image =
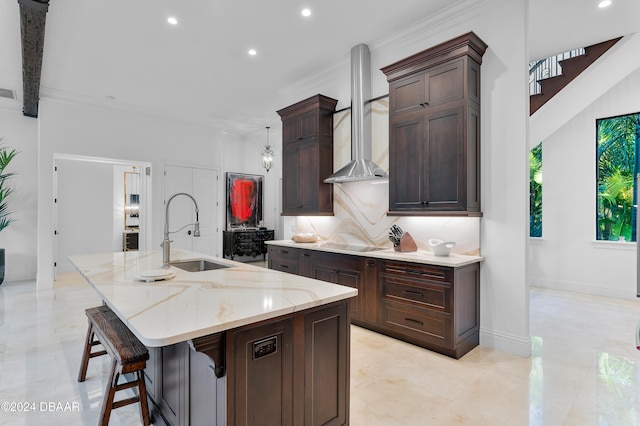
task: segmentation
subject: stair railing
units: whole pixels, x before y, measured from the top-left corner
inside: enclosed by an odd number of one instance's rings
[[[529,87],[530,95],[541,94],[541,90],[539,80],[552,77],[557,76],[562,74],[562,68],[560,62],[567,59],[585,54],[585,48],[580,48],[531,63],[529,65]]]

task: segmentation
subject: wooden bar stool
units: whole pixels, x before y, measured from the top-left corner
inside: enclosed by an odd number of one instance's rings
[[[85,380],[89,359],[107,354],[111,357],[111,370],[109,380],[104,395],[101,411],[100,424],[104,426],[108,425],[112,408],[116,409],[133,403],[140,402],[142,423],[146,426],[150,425],[150,421],[145,383],[143,371],[149,358],[149,354],[147,349],[109,307],[105,306],[93,307],[85,310],[89,324],[83,356],[77,381],[81,382]],[[116,392],[138,386],[138,395],[124,400],[114,401]],[[118,384],[120,375],[134,372],[136,379],[130,382]],[[97,345],[102,345],[104,349],[92,353],[92,348]]]

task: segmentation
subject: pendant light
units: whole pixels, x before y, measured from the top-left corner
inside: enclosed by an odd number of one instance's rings
[[[272,168],[273,164],[273,154],[274,154],[269,144],[269,131],[270,127],[268,126],[266,127],[267,133],[267,142],[264,150],[261,151],[262,161],[262,165],[268,173],[271,168]]]

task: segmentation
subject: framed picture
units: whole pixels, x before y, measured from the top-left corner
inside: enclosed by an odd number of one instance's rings
[[[253,228],[258,227],[263,218],[263,175],[244,174],[231,172],[226,172],[227,189],[226,224],[228,230],[244,227]]]

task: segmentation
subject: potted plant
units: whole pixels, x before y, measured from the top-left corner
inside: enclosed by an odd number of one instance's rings
[[[7,227],[13,220],[10,216],[11,213],[8,209],[8,205],[7,198],[9,197],[13,190],[9,185],[9,181],[14,175],[14,173],[5,173],[6,168],[14,157],[17,155],[17,151],[0,144],[0,231]],[[0,285],[4,281],[5,263],[5,249],[0,247]],[[0,138],[0,143],[2,142],[2,138]]]

